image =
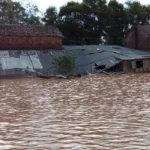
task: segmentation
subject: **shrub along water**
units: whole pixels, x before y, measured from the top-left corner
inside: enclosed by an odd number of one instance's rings
[[[77,65],[76,67],[76,62],[75,58],[69,55],[63,55],[55,57],[55,71],[57,74],[66,75],[64,76],[69,76],[75,73],[76,73]]]

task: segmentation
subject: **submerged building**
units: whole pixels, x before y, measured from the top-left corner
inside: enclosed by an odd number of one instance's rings
[[[131,45],[131,48],[120,47],[120,46],[93,45],[89,46],[62,46],[62,39],[63,37],[61,32],[57,28],[50,26],[44,27],[46,26],[36,26],[14,25],[0,25],[0,76],[13,75],[17,75],[36,74],[37,72],[53,74],[55,69],[55,62],[54,60],[56,56],[62,55],[66,54],[75,57],[77,66],[77,72],[83,74],[92,74],[106,72],[122,72],[126,73],[131,72],[150,72],[150,51],[137,50],[131,49],[136,47]],[[133,35],[136,33],[131,33],[131,35],[129,33],[129,37]],[[137,45],[142,47],[142,44]],[[141,35],[142,33],[145,31],[141,31]],[[130,45],[127,46],[130,47]]]
[[[100,73],[104,71],[109,72],[122,72],[126,73],[133,72],[150,72],[150,53],[149,51],[145,51],[132,49],[127,48],[118,46],[94,45],[96,46],[69,46],[63,47],[67,50],[66,53],[68,53],[76,57],[76,61],[78,65],[78,71],[81,73]]]
[[[56,49],[61,49],[62,47],[62,34],[59,30],[58,28],[50,26],[34,25],[0,25],[0,50],[29,50],[33,49],[35,50]]]
[[[119,72],[123,73],[138,72],[150,72],[150,52],[148,51],[135,50],[118,46],[93,45],[91,46],[63,46],[63,49],[53,50],[18,50],[6,50],[0,51],[0,75],[5,75],[24,74],[29,73],[33,74],[37,72],[53,74],[54,72],[54,66],[55,61],[54,60],[56,56],[62,55],[66,54],[75,57],[77,66],[77,72],[83,74],[93,74],[105,72]]]

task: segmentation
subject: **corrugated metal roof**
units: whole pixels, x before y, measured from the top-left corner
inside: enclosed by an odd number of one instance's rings
[[[4,70],[15,69],[17,68],[25,70],[35,71],[48,72],[52,73],[54,70],[54,58],[59,55],[66,54],[73,56],[76,58],[77,68],[78,68],[78,72],[83,73],[88,73],[101,72],[101,70],[95,70],[95,65],[101,66],[105,66],[105,69],[108,69],[116,65],[122,61],[123,60],[139,59],[150,58],[150,52],[130,49],[118,46],[110,46],[98,45],[95,45],[91,46],[64,46],[64,51],[54,51],[48,50],[43,53],[43,51],[27,50],[18,51],[16,50],[6,51],[9,53],[9,57],[3,59],[3,55],[0,55],[0,60],[1,68]]]
[[[68,54],[72,55],[76,57],[76,61],[81,71],[81,67],[85,69],[86,68],[90,68],[88,69],[85,70],[91,71],[92,65],[96,64],[95,63],[99,65],[104,65],[106,70],[107,69],[110,68],[121,62],[123,60],[128,60],[141,59],[150,57],[150,52],[146,51],[145,51],[130,49],[118,46],[92,45],[88,46],[64,46],[65,51],[66,49],[65,53]],[[90,64],[90,67],[89,66]]]
[[[32,62],[34,68],[37,69],[42,69],[43,68],[38,56],[39,55],[31,55],[29,56]]]

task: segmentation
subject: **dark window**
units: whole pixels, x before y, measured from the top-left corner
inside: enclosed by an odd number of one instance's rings
[[[136,61],[136,68],[143,68],[143,61]]]
[[[98,70],[102,70],[106,68],[106,66],[104,65],[98,65],[96,62],[95,65],[95,69]]]

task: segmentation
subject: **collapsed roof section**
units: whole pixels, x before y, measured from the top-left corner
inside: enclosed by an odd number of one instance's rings
[[[80,72],[84,73],[85,72],[93,73],[97,72],[101,72],[101,70],[106,70],[111,68],[120,63],[121,61],[126,60],[134,60],[139,59],[150,58],[150,52],[137,50],[130,49],[118,46],[113,46],[97,45],[91,46],[64,46],[65,52],[66,53],[76,57],[76,61],[78,65],[79,71]]]

